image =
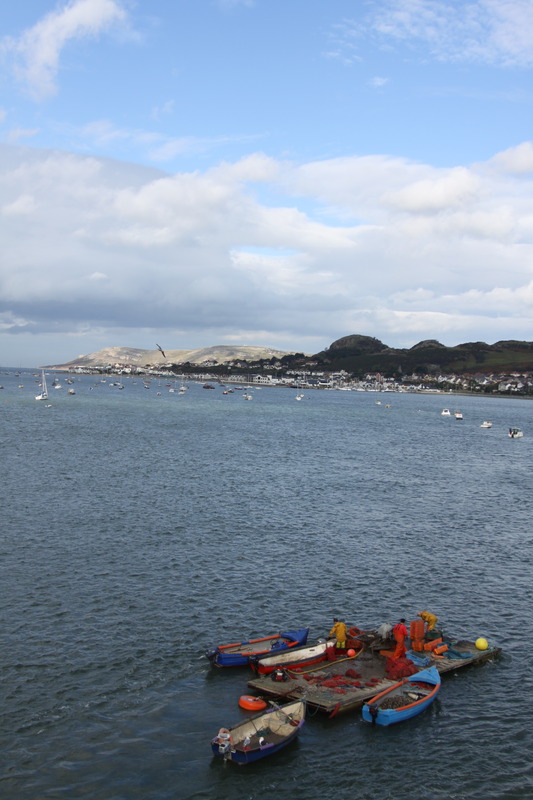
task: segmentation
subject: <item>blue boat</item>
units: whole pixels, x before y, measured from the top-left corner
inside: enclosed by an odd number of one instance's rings
[[[221,728],[217,736],[212,739],[211,746],[214,755],[240,764],[251,763],[277,752],[288,745],[295,739],[304,723],[306,704],[305,700],[300,699],[282,706],[276,706],[248,718],[230,728]]]
[[[220,667],[235,666],[245,666],[249,664],[251,659],[257,656],[270,654],[274,651],[279,651],[306,644],[309,631],[308,627],[269,636],[231,644],[220,645],[206,652],[206,656],[215,665]]]
[[[402,680],[380,693],[363,705],[362,712],[363,719],[368,722],[386,726],[409,719],[421,713],[431,704],[438,694],[441,683],[440,675],[436,668],[432,666]]]

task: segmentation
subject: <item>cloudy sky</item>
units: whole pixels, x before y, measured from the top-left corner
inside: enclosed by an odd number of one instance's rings
[[[351,332],[374,336],[392,346],[407,347],[429,337],[450,345],[472,340],[533,339],[533,0],[56,0],[4,3],[0,17],[0,365],[25,366],[64,361],[109,346],[176,349],[235,343],[314,353]]]

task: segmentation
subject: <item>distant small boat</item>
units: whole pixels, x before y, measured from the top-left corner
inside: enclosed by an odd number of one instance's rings
[[[306,644],[309,628],[304,628],[241,642],[217,646],[205,654],[213,664],[220,667],[248,665],[252,657],[259,655],[266,655],[276,650],[282,650]]]
[[[278,707],[274,707],[250,717],[229,728],[221,728],[217,736],[212,739],[211,746],[214,755],[239,764],[245,764],[253,762],[275,753],[289,744],[294,740],[305,721],[306,700],[300,699]]]
[[[524,434],[522,430],[518,427],[513,427],[509,428],[508,436],[511,438],[522,438]]]
[[[493,424],[492,421],[485,420],[487,421],[483,421],[483,423],[479,426],[482,428],[491,428]]]
[[[451,413],[449,409],[447,408],[446,408],[441,411],[441,416],[451,416]]]
[[[42,370],[41,385],[41,392],[37,395],[35,397],[36,400],[44,400],[48,399],[48,393],[46,379],[44,370]]]
[[[463,420],[463,416],[462,412],[458,411],[455,411],[454,414],[456,420]]]
[[[409,719],[419,714],[427,708],[436,697],[440,689],[441,681],[440,675],[436,668],[432,666],[406,678],[378,694],[367,703],[363,705],[362,712],[363,720],[385,726]]]

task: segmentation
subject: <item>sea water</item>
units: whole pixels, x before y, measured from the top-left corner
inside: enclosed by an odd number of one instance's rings
[[[111,379],[82,375],[55,391],[48,375],[49,401],[36,401],[38,373],[1,374],[1,651],[0,798],[168,799],[173,798],[337,798],[464,800],[525,800],[532,797],[530,703],[532,691],[532,509],[533,403],[527,399],[469,396],[309,391],[297,402],[295,389],[255,388],[252,401],[193,383],[182,396],[173,381],[121,378],[123,390]],[[362,628],[415,617],[424,607],[436,613],[448,636],[473,640],[482,635],[503,653],[487,663],[446,674],[438,700],[420,717],[387,730],[367,725],[356,711],[333,718],[311,712],[297,741],[271,759],[241,768],[211,756],[210,738],[248,714],[237,705],[252,674],[248,669],[213,669],[203,654],[212,645],[309,625],[311,641],[329,632],[334,615]],[[506,435],[511,424],[524,428],[524,439],[512,440]],[[444,406],[463,411],[464,420],[440,416]],[[479,428],[484,418],[493,420],[492,429]]]

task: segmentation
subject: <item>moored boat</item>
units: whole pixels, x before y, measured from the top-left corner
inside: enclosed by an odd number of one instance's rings
[[[522,438],[523,436],[523,432],[520,428],[516,427],[512,427],[510,428],[509,429],[508,436],[511,438]]]
[[[440,689],[441,681],[440,675],[436,668],[432,666],[406,678],[386,689],[364,704],[362,710],[363,719],[368,722],[386,726],[409,719],[423,712],[435,699]]]
[[[451,416],[451,413],[449,409],[447,408],[446,408],[441,411],[441,416]]]
[[[302,646],[263,655],[253,656],[250,660],[250,665],[253,670],[259,674],[268,674],[279,668],[292,670],[310,666],[325,660],[328,656],[328,648],[333,651],[335,650],[335,640],[326,641],[322,640],[313,645]]]
[[[456,420],[463,420],[463,416],[462,412],[458,411],[455,411],[454,414]]]
[[[231,666],[241,666],[249,664],[251,659],[255,656],[271,654],[273,650],[281,651],[306,644],[309,628],[303,628],[246,641],[216,646],[205,654],[213,664],[220,667]]]
[[[46,381],[45,371],[42,369],[41,386],[41,392],[35,396],[35,400],[44,400],[48,399],[48,393]]]
[[[492,421],[486,420],[479,426],[482,428],[491,428],[493,424]]]
[[[304,723],[306,705],[305,700],[297,700],[282,706],[275,706],[266,711],[257,714],[229,728],[221,728],[217,736],[212,739],[211,746],[214,755],[240,764],[251,763],[277,752],[295,739]]]

